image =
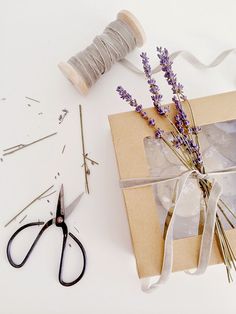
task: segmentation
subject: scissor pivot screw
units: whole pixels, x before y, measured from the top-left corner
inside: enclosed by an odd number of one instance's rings
[[[57,219],[57,223],[62,223],[63,222],[63,218],[62,217],[58,217]]]

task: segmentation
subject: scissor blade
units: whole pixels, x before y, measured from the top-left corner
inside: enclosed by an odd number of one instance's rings
[[[65,215],[64,210],[65,212],[64,201],[64,190],[63,185],[62,183],[60,190],[58,198],[57,206],[56,217],[63,216]]]
[[[65,218],[68,218],[70,215],[74,210],[80,201],[81,199],[84,194],[84,192],[83,192],[77,196],[66,208],[65,213]]]

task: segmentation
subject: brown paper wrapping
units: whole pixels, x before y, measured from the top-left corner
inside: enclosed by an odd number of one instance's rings
[[[162,265],[164,240],[162,236],[154,198],[151,186],[123,190],[124,199],[129,223],[132,242],[137,266],[138,274],[140,278],[160,274]],[[120,179],[140,178],[149,176],[148,167],[144,149],[143,139],[148,136],[153,136],[153,131],[144,120],[140,118],[136,112],[127,112],[109,116],[109,119],[119,172]],[[194,115],[195,120],[197,125],[204,125],[212,123],[236,119],[236,91],[231,92],[195,99],[190,101]],[[192,238],[179,239],[174,241],[174,256],[173,271],[179,271],[197,267],[201,236],[191,237]],[[155,118],[158,126],[166,131],[169,130],[169,126],[165,119],[157,116],[154,108],[147,108],[148,115]],[[214,240],[211,257],[210,264],[217,264],[222,262],[222,259],[215,238]],[[229,240],[235,253],[236,253],[236,229],[226,231]],[[173,106],[171,105],[171,114],[173,117]]]

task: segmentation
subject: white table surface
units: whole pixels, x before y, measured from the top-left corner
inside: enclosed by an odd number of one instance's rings
[[[116,164],[107,115],[130,109],[118,99],[115,89],[120,83],[150,107],[145,81],[118,64],[95,85],[86,98],[79,95],[56,67],[59,61],[68,59],[71,55],[87,46],[97,34],[101,33],[106,25],[113,20],[120,9],[129,9],[137,16],[145,28],[147,39],[144,49],[134,51],[127,58],[140,66],[139,55],[141,50],[149,51],[152,63],[156,64],[155,45],[167,46],[171,52],[182,49],[190,50],[202,61],[208,63],[222,51],[236,46],[235,36],[236,26],[235,14],[236,4],[235,0],[215,1],[208,0],[190,1],[185,0],[171,1],[140,1],[130,0],[110,1],[106,0],[94,1],[55,1],[10,0],[0,2],[0,110],[0,150],[23,142],[27,142],[57,131],[56,136],[5,158],[0,163],[1,210],[0,215],[0,314],[28,314],[123,313],[127,314],[152,313],[235,313],[235,283],[228,285],[223,265],[210,267],[204,276],[192,277],[182,273],[173,274],[167,284],[153,294],[146,294],[141,291],[135,265],[128,225],[121,192],[119,188]],[[65,200],[68,205],[84,188],[83,182],[78,103],[83,103],[86,145],[90,156],[99,161],[100,165],[91,167],[90,185],[91,195],[85,195],[76,210],[67,222],[71,231],[75,233],[74,225],[80,230],[79,236],[87,249],[88,265],[86,275],[80,283],[70,288],[61,287],[57,280],[61,233],[53,227],[41,240],[27,264],[21,269],[14,269],[8,264],[5,251],[8,238],[19,225],[19,218],[7,228],[3,227],[7,220],[53,183],[57,189],[62,181],[65,186]],[[177,60],[175,67],[189,97],[193,98],[235,89],[236,73],[235,56],[231,56],[221,65],[214,69],[206,70],[195,69],[181,58]],[[56,193],[49,198],[39,201],[26,211],[28,215],[25,221],[50,218],[50,211],[55,211]],[[68,276],[74,274],[76,259],[75,246],[68,248],[70,255]],[[58,125],[58,116],[65,107],[70,111],[62,124]],[[26,241],[19,243],[16,253],[23,254]],[[39,99],[40,103],[26,101],[25,96]],[[168,87],[161,81],[164,93],[168,95]],[[62,156],[61,152],[65,143],[67,148]],[[33,231],[26,234],[30,240]]]

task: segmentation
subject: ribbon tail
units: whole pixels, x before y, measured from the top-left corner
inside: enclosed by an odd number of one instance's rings
[[[202,62],[193,54],[189,51],[185,50],[176,51],[170,55],[170,59],[173,60],[180,56],[182,56],[182,57],[196,68],[203,69],[208,69],[213,68],[221,64],[229,55],[234,54],[236,53],[236,48],[231,48],[233,49],[225,50],[218,55],[211,63],[207,64],[206,64]],[[134,73],[138,74],[143,76],[144,75],[143,70],[142,70],[137,67],[127,59],[123,59],[119,61],[119,62],[128,69]],[[161,71],[161,67],[162,66],[158,65],[153,68],[152,73],[153,74],[155,74]]]
[[[177,197],[176,198],[176,202],[173,211],[172,216],[170,220],[168,228],[167,228],[165,241],[164,248],[164,254],[161,273],[160,278],[153,281],[149,279],[151,278],[147,278],[147,280],[142,280],[141,283],[142,290],[146,292],[150,292],[166,282],[168,279],[172,271],[173,261],[173,245],[174,227],[175,217],[178,212],[179,208],[179,201],[182,195],[183,190],[186,183],[189,177],[192,173],[194,171],[189,171],[185,173],[178,179],[177,183],[176,192]]]
[[[220,184],[215,180],[214,179],[212,188],[208,199],[207,206],[206,219],[203,231],[199,255],[198,266],[195,272],[186,271],[187,274],[194,275],[198,275],[203,274],[206,270],[210,259],[215,228],[216,219],[217,205],[218,202],[222,191],[222,188]]]

